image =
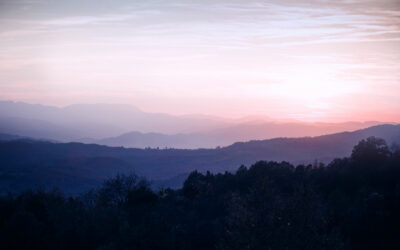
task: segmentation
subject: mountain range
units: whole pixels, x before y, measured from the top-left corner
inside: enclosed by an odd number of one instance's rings
[[[235,171],[241,164],[250,165],[260,160],[273,161],[288,161],[294,164],[307,164],[317,162],[328,163],[335,158],[349,156],[353,147],[361,140],[371,136],[379,137],[385,139],[389,145],[400,142],[400,125],[387,125],[375,126],[360,130],[313,137],[291,138],[279,138],[235,143],[229,146],[213,149],[144,149],[102,146],[94,144],[72,143],[59,143],[20,138],[4,140],[0,142],[0,158],[2,162],[0,169],[0,189],[2,193],[9,192],[16,192],[39,186],[51,187],[55,186],[70,194],[77,194],[97,186],[106,178],[119,173],[129,173],[134,172],[153,181],[155,186],[162,186],[179,187],[188,173],[194,170],[216,172]]]
[[[62,108],[35,104],[29,104],[21,102],[5,101],[0,101],[0,131],[4,133],[16,134],[23,133],[30,133],[23,136],[38,137],[37,133],[41,136],[43,131],[49,130],[54,132],[49,139],[66,141],[70,141],[88,137],[97,138],[116,136],[129,131],[136,130],[144,133],[153,132],[165,133],[169,134],[174,133],[186,133],[222,127],[224,123],[223,119],[205,116],[198,117],[194,116],[175,116],[167,114],[144,112],[133,106],[129,105],[105,104],[78,104],[67,106]]]
[[[91,143],[110,146],[119,146],[135,148],[151,147],[192,149],[201,148],[212,148],[220,146],[227,146],[237,142],[245,142],[251,140],[261,140],[282,137],[293,137],[316,136],[345,131],[352,131],[368,127],[380,123],[376,122],[372,122],[360,123],[354,122],[330,124],[331,123],[295,123],[259,122],[250,122],[248,123],[240,124],[204,132],[185,134],[179,134],[169,135],[158,133],[151,133],[129,132],[116,137],[106,138],[98,140],[90,139],[79,140],[80,142]]]
[[[315,136],[346,131],[352,131],[380,124],[379,122],[313,123],[308,123],[297,121],[278,121],[265,117],[247,117],[239,119],[230,119],[200,115],[191,115],[177,116],[166,114],[145,112],[131,105],[99,104],[81,104],[71,105],[63,108],[8,101],[0,101],[0,133],[9,134],[37,139],[65,142],[74,142],[93,143],[102,145],[141,148],[149,147],[154,148],[180,148],[184,149],[213,148],[220,146],[227,146],[236,142],[269,139],[279,137],[294,137]]]

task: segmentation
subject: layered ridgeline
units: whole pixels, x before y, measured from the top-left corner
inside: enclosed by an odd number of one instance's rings
[[[139,131],[144,133],[153,132],[170,134],[177,133],[189,133],[193,132],[219,128],[225,126],[225,120],[207,116],[175,116],[167,114],[145,112],[131,105],[103,104],[76,104],[60,108],[52,106],[47,106],[36,104],[29,104],[21,102],[4,101],[0,101],[0,133],[13,134],[30,137],[38,139],[49,139],[61,141],[76,141],[84,138],[88,138],[98,139],[106,137],[116,136],[131,131]]]
[[[167,147],[188,149],[205,148],[213,148],[219,146],[227,146],[236,142],[240,142],[252,140],[262,140],[280,137],[294,137],[315,136],[345,131],[351,131],[376,125],[379,122],[371,122],[361,123],[357,122],[339,123],[312,123],[290,122],[254,121],[249,121],[237,124],[222,128],[206,131],[194,133],[165,134],[159,133],[143,133],[135,131],[122,134],[118,136],[95,140],[96,139],[83,139],[79,141],[83,142],[111,146],[119,146],[139,148],[152,147]]]
[[[16,135],[26,137],[64,142],[75,142],[92,143],[109,146],[119,146],[139,148],[156,147],[162,148],[167,147],[188,149],[203,148],[214,148],[218,146],[227,146],[239,141],[260,140],[282,137],[293,137],[316,136],[346,131],[352,131],[365,128],[379,124],[379,122],[307,123],[296,121],[279,121],[270,119],[266,117],[248,117],[240,119],[225,119],[216,117],[197,115],[176,116],[158,113],[148,113],[129,105],[93,104],[67,106],[62,108],[16,102],[0,102],[0,133]]]
[[[388,249],[399,250],[400,220],[400,148],[391,151],[382,139],[370,137],[356,145],[349,158],[336,159],[326,166],[295,166],[285,162],[259,162],[247,168],[242,166],[232,173],[219,174],[192,172],[185,181],[183,187],[177,190],[168,189],[152,190],[146,181],[134,175],[119,175],[106,181],[96,189],[80,196],[70,197],[56,191],[28,191],[12,196],[0,196],[0,239],[3,249],[161,249],[165,250],[182,249],[227,249],[231,250],[254,249]]]
[[[293,138],[285,138],[237,143],[230,146],[214,149],[183,150],[179,149],[130,149],[119,147],[109,147],[92,144],[72,143],[55,143],[25,139],[2,141],[0,145],[1,170],[0,185],[1,192],[17,192],[42,185],[48,187],[57,187],[70,194],[76,194],[87,190],[98,185],[106,178],[111,177],[118,173],[135,173],[152,181],[157,186],[161,185],[175,187],[179,187],[187,174],[194,170],[215,172],[234,171],[241,165],[250,165],[260,160],[275,161],[287,161],[294,164],[314,164],[318,162],[327,163],[335,158],[349,156],[353,147],[361,140],[371,136],[382,138],[390,145],[394,143],[400,143],[400,125],[380,125],[352,132],[347,132],[315,137]]]

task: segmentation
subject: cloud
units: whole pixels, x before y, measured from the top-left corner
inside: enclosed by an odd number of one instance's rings
[[[400,50],[398,46],[400,39],[400,5],[397,0],[357,0],[335,1],[313,0],[248,0],[227,0],[157,1],[153,0],[133,1],[77,1],[27,1],[18,0],[14,1],[1,1],[0,22],[0,87],[9,94],[13,86],[28,82],[47,90],[52,88],[78,92],[84,87],[85,91],[106,91],[117,87],[122,92],[156,92],[166,100],[176,95],[202,98],[224,96],[234,99],[246,94],[247,99],[268,100],[273,99],[279,89],[279,97],[295,105],[302,103],[308,107],[326,107],[327,101],[320,101],[332,96],[323,92],[323,87],[338,96],[348,96],[364,88],[370,94],[382,84],[399,90],[399,66]],[[296,98],[288,91],[293,88],[304,94],[304,98]],[[383,87],[380,94],[389,96],[397,95]],[[315,88],[320,98],[305,96]],[[312,76],[317,71],[326,74],[329,78]],[[38,89],[25,84],[27,92]]]

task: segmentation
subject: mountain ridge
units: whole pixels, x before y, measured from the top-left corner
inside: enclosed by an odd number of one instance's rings
[[[42,105],[8,101],[0,101],[0,132],[38,139],[46,139],[67,142],[74,141],[88,143],[96,143],[111,146],[135,147],[144,148],[148,147],[161,148],[169,147],[178,148],[214,148],[218,146],[227,146],[238,141],[247,141],[257,139],[267,139],[284,136],[291,137],[314,136],[344,131],[351,131],[379,124],[381,122],[310,123],[290,121],[273,120],[265,116],[252,116],[241,119],[228,119],[205,115],[185,115],[177,116],[160,113],[147,113],[134,106],[121,104],[74,104],[62,108]]]
[[[212,130],[207,132],[186,134],[182,133],[170,135],[159,133],[142,133],[137,131],[133,131],[114,137],[105,138],[97,140],[93,139],[83,139],[78,141],[86,143],[87,142],[110,146],[118,146],[138,148],[144,148],[148,147],[155,148],[188,148],[192,149],[201,148],[211,148],[228,146],[239,141],[264,140],[281,137],[299,138],[307,136],[317,136],[339,132],[346,130],[352,131],[364,128],[367,126],[382,124],[378,122],[367,122],[363,123],[355,122],[349,122],[336,124],[326,123],[317,123],[320,125],[295,123],[250,123],[240,124],[224,128]]]
[[[167,182],[172,179],[184,179],[176,176],[183,176],[194,170],[203,172],[210,171],[215,173],[235,170],[241,165],[250,165],[260,160],[271,161],[285,161],[295,164],[310,164],[316,162],[328,163],[335,158],[349,156],[353,147],[361,140],[371,136],[379,137],[385,139],[389,145],[396,143],[400,144],[400,125],[380,125],[361,130],[314,137],[292,138],[279,138],[268,140],[235,143],[227,147],[212,149],[146,149],[115,147],[111,147],[94,144],[73,143],[59,143],[21,140],[0,142],[0,157],[2,161],[0,168],[0,189],[2,193],[14,190],[21,190],[39,185],[57,186],[66,192],[79,193],[102,182],[105,178],[118,173],[127,173],[134,172],[158,183],[164,183],[176,187],[182,184]]]

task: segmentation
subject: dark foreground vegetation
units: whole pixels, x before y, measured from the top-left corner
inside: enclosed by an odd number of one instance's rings
[[[0,201],[0,238],[2,249],[400,249],[400,150],[388,148],[382,139],[370,138],[360,142],[354,149],[350,158],[336,159],[326,166],[316,164],[296,167],[288,163],[260,162],[248,168],[242,166],[234,173],[217,174],[192,172],[185,182],[183,188],[178,190],[167,189],[153,192],[147,182],[134,176],[121,175],[107,181],[99,188],[79,197],[66,197],[59,192],[31,191],[15,196],[2,197]]]

